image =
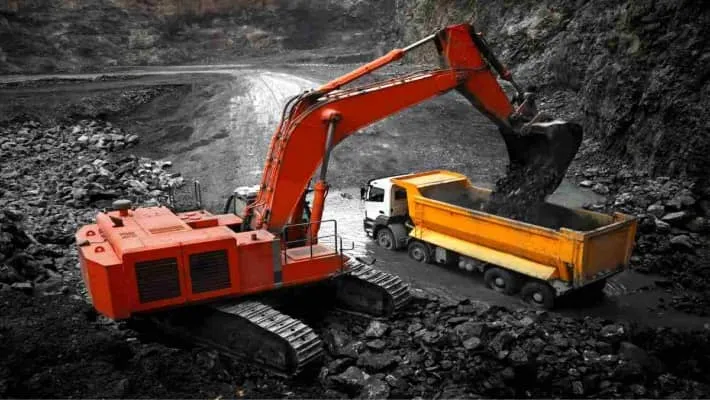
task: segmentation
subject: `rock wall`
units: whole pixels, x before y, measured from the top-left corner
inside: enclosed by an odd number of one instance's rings
[[[109,66],[130,65],[155,65],[241,61],[246,57],[281,55],[278,61],[288,61],[282,56],[286,52],[295,60],[308,60],[364,52],[371,55],[373,45],[391,36],[388,25],[378,23],[394,14],[394,4],[389,2],[373,7],[374,0],[296,0],[108,0],[82,1],[36,0],[0,0],[0,73],[21,73],[102,70]]]
[[[472,21],[524,85],[536,85],[547,99],[547,106],[563,117],[579,120],[585,128],[586,137],[599,139],[602,143],[601,153],[626,160],[635,167],[657,175],[686,176],[700,181],[695,190],[708,195],[707,171],[710,166],[710,123],[706,117],[710,104],[710,41],[710,7],[703,0],[624,0],[585,1],[581,0],[507,1],[477,0],[416,0],[398,2],[397,18],[402,42],[411,42],[446,24]],[[420,56],[418,61],[428,59]]]

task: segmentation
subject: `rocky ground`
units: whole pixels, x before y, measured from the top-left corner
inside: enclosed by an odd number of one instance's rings
[[[27,107],[15,98],[3,102],[0,118],[0,358],[0,397],[427,397],[604,397],[710,397],[710,326],[691,332],[636,326],[624,322],[592,318],[572,319],[526,309],[515,310],[433,296],[415,289],[415,302],[394,320],[380,323],[335,313],[310,322],[324,339],[327,351],[323,364],[290,381],[278,378],[213,353],[150,335],[135,326],[107,321],[92,310],[82,298],[72,234],[115,198],[129,198],[139,205],[165,201],[169,185],[180,183],[181,177],[167,162],[131,156],[139,139],[105,118],[159,98],[167,103],[187,88],[109,90],[97,97],[67,103],[61,95],[52,99],[52,107]],[[701,1],[542,1],[500,2],[459,0],[395,2],[395,9],[374,8],[370,1],[328,2],[327,8],[310,1],[223,2],[199,1],[199,9],[176,9],[185,2],[163,1],[147,3],[124,0],[117,2],[8,2],[0,5],[0,72],[72,71],[135,64],[204,63],[270,53],[273,59],[351,61],[381,52],[382,40],[414,41],[447,23],[474,19],[504,61],[512,66],[522,83],[539,85],[546,112],[582,123],[587,138],[569,176],[606,198],[588,207],[609,212],[620,211],[639,216],[639,231],[631,265],[635,270],[660,276],[656,284],[674,295],[670,303],[648,304],[659,309],[669,307],[707,316],[710,309],[709,222],[707,93],[709,89],[708,10]],[[337,27],[331,30],[312,29],[325,25]]]
[[[657,274],[669,280],[656,283],[675,295],[670,304],[658,304],[660,308],[671,307],[691,313],[706,316],[710,315],[710,292],[707,287],[710,282],[710,265],[707,258],[710,252],[710,192],[697,190],[697,183],[690,179],[673,178],[666,176],[652,177],[645,171],[632,168],[629,164],[621,162],[600,161],[600,146],[595,140],[588,140],[583,147],[569,175],[573,176],[580,186],[590,188],[607,199],[603,202],[589,205],[589,208],[609,212],[619,211],[637,216],[639,220],[636,248],[631,260],[631,267],[640,272]]]
[[[515,310],[430,296],[426,291],[414,290],[415,302],[394,320],[382,323],[333,313],[311,323],[323,337],[327,351],[323,365],[292,380],[280,379],[209,352],[149,335],[131,325],[113,323],[97,316],[81,295],[72,232],[115,198],[128,197],[138,204],[165,202],[167,187],[182,180],[167,162],[129,156],[137,138],[102,120],[79,120],[58,125],[16,121],[0,127],[1,211],[0,348],[5,357],[0,362],[0,395],[10,397],[268,397],[534,397],[704,397],[709,395],[710,329],[693,332],[643,328],[616,321],[589,318],[571,319],[532,310]],[[601,205],[645,215],[635,264],[663,272],[679,257],[692,264],[703,237],[690,230],[697,218],[688,218],[704,202],[688,197],[682,182],[660,179],[633,186],[641,177],[586,167],[584,163],[594,146],[587,142],[578,171],[598,192],[620,193]],[[704,269],[692,267],[677,277],[671,272],[671,281],[683,286],[685,276],[694,281]],[[689,213],[683,218],[673,216],[673,212]],[[653,239],[667,245],[656,247]]]
[[[79,2],[10,0],[0,3],[0,73],[34,73],[62,71],[91,71],[129,65],[199,64],[242,61],[246,57],[259,57],[278,54],[281,61],[302,61],[353,62],[370,58],[384,47],[381,43],[392,34],[392,27],[384,22],[393,14],[393,5],[364,0],[343,2],[331,1],[242,0],[238,1],[202,0],[187,1],[179,0],[141,1],[132,0]]]

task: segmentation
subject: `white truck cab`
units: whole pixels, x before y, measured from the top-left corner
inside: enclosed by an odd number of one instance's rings
[[[374,238],[381,247],[392,250],[403,247],[407,244],[409,230],[406,225],[408,219],[407,194],[404,189],[393,184],[392,179],[407,175],[397,175],[388,177],[380,178],[369,181],[367,187],[361,188],[361,198],[365,203],[365,217],[363,223],[364,230],[370,236]]]

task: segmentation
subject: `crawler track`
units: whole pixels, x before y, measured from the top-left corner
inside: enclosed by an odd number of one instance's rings
[[[323,352],[321,339],[308,325],[260,302],[251,301],[205,306],[163,314],[150,319],[168,333],[180,336],[192,342],[214,348],[224,355],[238,359],[268,370],[278,375],[287,376],[296,375],[308,364],[319,359]]]
[[[337,285],[337,301],[339,308],[349,312],[379,318],[388,318],[400,310],[410,299],[409,286],[397,276],[375,269],[351,257],[344,266],[351,272],[338,278]]]

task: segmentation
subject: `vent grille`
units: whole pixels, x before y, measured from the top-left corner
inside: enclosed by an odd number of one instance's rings
[[[190,255],[189,259],[190,263],[190,274],[192,282],[192,289],[193,293],[200,293],[228,288],[231,284],[226,250],[215,251]]]
[[[140,301],[142,303],[173,298],[180,296],[180,285],[176,258],[168,258],[164,259],[137,263],[135,267]]]

